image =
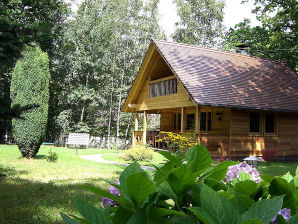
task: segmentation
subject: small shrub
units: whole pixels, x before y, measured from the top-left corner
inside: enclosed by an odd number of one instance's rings
[[[271,149],[265,149],[267,150],[262,150],[261,153],[262,153],[262,157],[265,161],[269,162],[273,160],[275,157],[276,159],[277,154],[277,150],[271,150],[273,149],[269,150]]]
[[[58,154],[54,152],[50,151],[49,152],[49,156],[48,154],[47,161],[50,162],[56,162],[58,158]]]
[[[150,147],[142,146],[136,146],[134,147],[129,149],[124,152],[123,159],[129,161],[145,161],[149,162],[153,160],[154,152]]]

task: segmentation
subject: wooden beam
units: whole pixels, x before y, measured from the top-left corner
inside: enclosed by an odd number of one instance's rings
[[[152,84],[160,82],[165,81],[172,79],[176,79],[177,78],[173,75],[174,76],[170,76],[163,78],[152,81],[149,82],[149,84]]]
[[[148,112],[144,111],[144,116],[143,131],[143,144],[146,145],[147,141],[146,143],[147,129],[147,113]]]
[[[137,131],[138,129],[139,117],[138,112],[135,112],[135,126],[134,130]]]
[[[196,142],[198,142],[199,144],[200,140],[200,107],[198,106],[196,106],[195,121],[195,133],[197,137]]]
[[[186,122],[184,122],[185,108],[183,107],[181,107],[181,133],[184,133],[185,131],[184,123]]]

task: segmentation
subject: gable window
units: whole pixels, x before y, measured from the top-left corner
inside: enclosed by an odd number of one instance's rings
[[[186,126],[186,130],[194,130],[195,126],[194,128],[195,124],[195,114],[187,114]]]
[[[250,112],[250,122],[249,131],[252,133],[260,133],[260,113],[258,112]]]
[[[264,119],[265,121],[265,125],[264,123],[265,127],[265,133],[275,133],[275,114],[273,113],[265,113]]]
[[[211,131],[212,129],[212,113],[210,112],[201,112],[200,115],[200,130],[203,131]]]
[[[172,79],[168,80],[151,84],[149,86],[149,97],[155,97],[167,95],[173,94],[177,93],[177,79]]]

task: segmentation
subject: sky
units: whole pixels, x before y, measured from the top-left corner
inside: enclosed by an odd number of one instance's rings
[[[251,19],[251,25],[253,26],[260,25],[255,16],[250,12],[254,8],[251,0],[249,3],[241,4],[241,0],[225,0],[224,17],[224,23],[225,27],[229,28],[240,22],[245,18]],[[177,11],[175,6],[172,0],[160,0],[159,7],[160,18],[159,23],[164,30],[168,38],[173,33],[175,28],[175,24],[178,20]],[[83,0],[63,0],[66,2],[71,3],[73,12],[77,10],[77,5]]]

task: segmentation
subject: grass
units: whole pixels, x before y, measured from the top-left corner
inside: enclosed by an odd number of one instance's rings
[[[52,223],[63,224],[59,212],[63,212],[68,214],[79,215],[72,202],[72,198],[79,198],[95,206],[100,203],[100,197],[81,188],[79,184],[90,184],[97,187],[106,188],[109,186],[101,179],[106,179],[113,180],[119,177],[120,172],[124,169],[124,166],[120,166],[108,164],[103,164],[87,160],[80,158],[80,155],[97,154],[102,153],[104,159],[111,160],[122,163],[130,163],[120,158],[121,153],[117,154],[105,154],[108,153],[116,153],[116,150],[91,149],[79,149],[79,155],[76,155],[75,149],[70,149],[46,146],[41,147],[36,159],[27,159],[21,158],[21,155],[16,146],[0,145],[0,174],[5,174],[7,177],[0,177],[0,223],[15,224],[21,223],[26,224]],[[261,174],[272,175],[282,175],[289,171],[293,176],[298,163],[289,163],[273,162],[268,165],[263,164],[258,167]],[[50,150],[58,154],[58,158],[57,162],[51,163],[46,160],[48,154]],[[163,161],[163,157],[157,153],[153,163],[158,164]],[[152,162],[142,162],[141,165],[150,165]]]
[[[295,176],[295,172],[297,168],[298,163],[288,162],[270,162],[269,164],[263,163],[262,163],[258,166],[258,170],[262,176],[263,175],[280,176],[281,176],[289,172],[294,176]]]
[[[122,158],[123,154],[124,153],[118,153],[116,154],[106,154],[101,157],[104,159],[110,161],[112,161],[120,163],[126,163],[128,164],[133,162],[131,161],[127,161]],[[154,156],[153,160],[149,162],[147,161],[140,161],[139,164],[143,166],[152,166],[152,164],[157,165],[161,164],[161,163],[165,162],[165,158],[160,154],[156,152],[154,152]]]
[[[63,223],[60,217],[59,212],[63,211],[65,213],[78,214],[72,203],[72,198],[79,198],[93,205],[99,205],[100,198],[78,186],[81,184],[89,184],[99,187],[106,188],[109,186],[102,179],[106,179],[113,180],[117,178],[124,167],[115,165],[108,165],[90,161],[80,158],[80,155],[116,152],[109,150],[101,150],[97,149],[79,150],[79,155],[76,155],[74,149],[61,148],[45,146],[41,148],[36,159],[29,159],[20,158],[21,155],[16,146],[0,145],[0,173],[6,175],[6,177],[0,177],[0,223],[20,223],[24,224],[51,223]],[[58,158],[57,162],[51,163],[46,160],[49,150],[58,154]]]

